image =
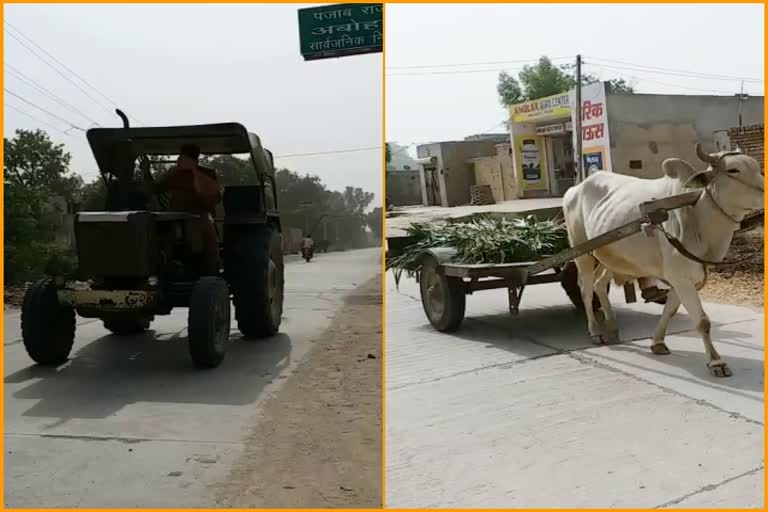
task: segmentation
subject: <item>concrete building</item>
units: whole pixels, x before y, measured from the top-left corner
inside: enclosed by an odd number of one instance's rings
[[[419,145],[417,149],[418,161],[420,165],[420,184],[422,199],[422,205],[448,207],[469,204],[471,196],[471,187],[476,184],[474,165],[474,159],[495,154],[498,142],[497,138],[441,142]]]
[[[491,133],[487,134],[477,134],[468,136],[463,139],[466,141],[481,141],[479,140],[488,141],[494,141],[498,143],[503,143],[508,141],[509,137],[509,133]]]
[[[739,125],[739,116],[744,126],[762,123],[764,110],[764,97],[712,96],[633,94],[618,94],[607,92],[604,82],[583,86],[581,111],[582,163],[589,173],[601,171],[615,172],[647,178],[659,177],[662,173],[661,164],[666,158],[675,157],[684,159],[696,166],[700,165],[694,149],[697,142],[701,142],[707,151],[716,151],[716,137],[723,144],[723,134]],[[574,160],[575,134],[573,130],[575,112],[571,107],[575,102],[575,90],[510,106],[511,175],[501,177],[512,183],[518,197],[559,197],[574,183],[577,170]]]
[[[493,198],[496,203],[513,200],[519,198],[518,191],[514,177],[511,145],[508,134],[506,141],[495,145],[495,153],[491,155],[479,157],[474,159],[474,169],[475,181],[477,185],[488,185],[491,189]]]
[[[402,206],[418,205],[422,204],[422,197],[419,174],[419,163],[408,152],[409,147],[390,142],[390,161],[386,165],[386,195],[387,205]]]
[[[387,206],[391,205],[396,206],[409,206],[422,204],[422,194],[419,170],[386,170],[386,192]]]
[[[740,109],[744,125],[762,124],[764,116],[764,97],[751,97],[742,101],[736,96],[645,95],[608,94],[606,106],[612,166],[606,170],[620,173],[649,178],[661,177],[661,164],[665,159],[673,157],[682,158],[697,167],[702,165],[695,153],[695,144],[700,141],[706,151],[713,152],[717,150],[715,142],[716,133],[724,130],[736,133],[733,128],[738,126]]]

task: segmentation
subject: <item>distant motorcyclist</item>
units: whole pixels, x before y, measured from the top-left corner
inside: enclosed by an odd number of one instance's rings
[[[313,250],[314,246],[314,242],[312,236],[308,233],[304,235],[303,243],[303,247],[304,249]]]
[[[302,250],[304,257],[307,261],[312,257],[314,250],[314,242],[310,233],[306,233],[303,239]]]

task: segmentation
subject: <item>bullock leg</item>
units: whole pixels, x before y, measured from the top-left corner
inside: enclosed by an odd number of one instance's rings
[[[599,300],[605,318],[603,340],[606,343],[619,343],[619,334],[615,316],[610,303],[608,293],[609,285],[614,275],[608,269],[601,265],[598,265],[598,276],[594,286],[594,290]]]
[[[716,377],[727,377],[733,375],[726,362],[721,359],[712,342],[711,337],[711,324],[710,320],[704,311],[694,283],[685,281],[677,281],[669,280],[683,305],[694,321],[698,332],[702,335],[703,340],[708,359],[707,365],[711,374]]]
[[[593,300],[595,277],[594,273],[596,264],[596,260],[592,256],[586,255],[574,259],[578,270],[579,285],[581,292],[584,305],[591,305]],[[602,344],[601,331],[598,324],[593,307],[585,306],[584,310],[587,316],[588,330],[592,339],[595,344]]]
[[[668,295],[660,320],[655,331],[651,348],[652,353],[659,355],[668,355],[670,351],[666,345],[664,340],[668,327],[669,323],[680,307],[680,300],[674,289]]]

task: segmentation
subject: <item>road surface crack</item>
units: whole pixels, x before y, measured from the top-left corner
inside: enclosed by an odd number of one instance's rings
[[[740,478],[752,475],[764,469],[763,465],[758,466],[758,467],[722,481],[716,484],[709,484],[697,490],[675,499],[654,507],[656,509],[666,508],[680,503],[691,497],[705,492],[709,492],[736,480]]]
[[[580,363],[616,373],[654,387],[662,391],[684,399],[690,400],[701,406],[709,408],[728,415],[732,418],[739,419],[751,424],[763,426],[763,422],[745,416],[738,412],[727,410],[706,400],[700,399],[687,395],[669,387],[662,385],[620,369],[598,361],[589,357],[571,352],[565,355],[567,355]]]
[[[497,368],[509,368],[527,363],[528,362],[549,357],[553,355],[562,355],[560,354],[540,354],[542,355],[532,356],[521,360],[507,361],[479,367],[467,370],[464,370],[447,375],[430,379],[423,380],[415,382],[410,382],[388,388],[388,391],[392,391],[418,385],[436,382],[459,376],[476,373],[485,370]]]

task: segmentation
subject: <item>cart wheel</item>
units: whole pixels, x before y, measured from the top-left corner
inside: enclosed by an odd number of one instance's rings
[[[578,311],[584,312],[584,305],[580,288],[578,284],[578,270],[574,262],[571,261],[566,264],[561,273],[561,285],[571,301]],[[596,294],[593,294],[593,312],[602,309],[598,298]]]
[[[437,272],[438,262],[430,256],[425,258],[421,271],[419,280],[422,304],[427,317],[434,328],[441,332],[452,332],[459,328],[464,318],[465,312],[466,298],[462,280],[454,277],[448,277]]]

